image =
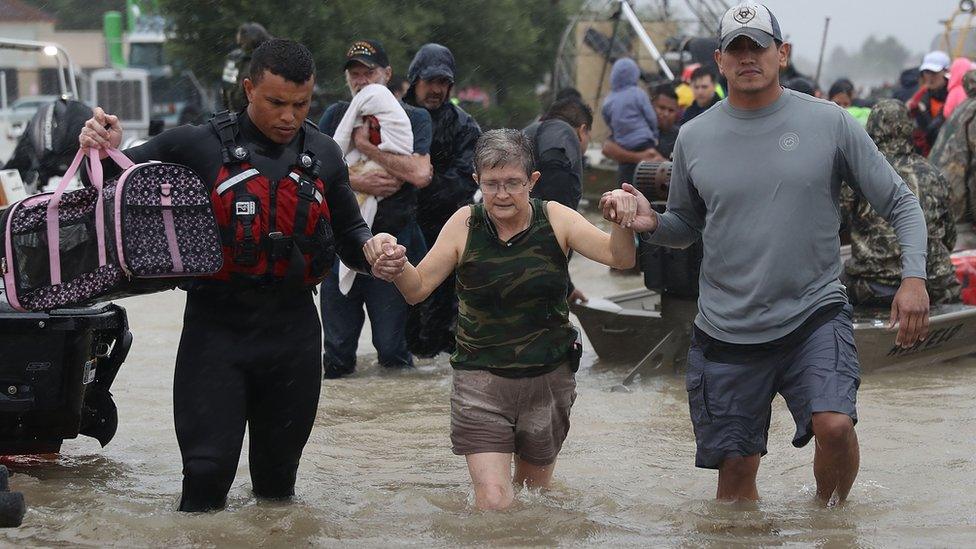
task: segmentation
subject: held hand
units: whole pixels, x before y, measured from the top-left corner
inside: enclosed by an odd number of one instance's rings
[[[910,277],[903,279],[900,287],[893,300],[888,328],[892,331],[897,325],[896,345],[906,348],[910,348],[918,342],[924,341],[928,334],[929,328],[929,298],[925,286],[925,279]]]
[[[629,228],[633,229],[636,232],[651,232],[657,229],[658,219],[656,214],[651,208],[650,202],[635,187],[625,182],[622,186],[622,190],[636,198],[636,211]],[[612,201],[609,201],[609,197],[613,191],[605,193],[600,202],[600,207],[603,211],[605,219],[616,223],[616,220],[609,217],[610,213]]]
[[[122,129],[117,116],[107,114],[99,107],[95,107],[92,117],[86,122],[79,136],[79,143],[82,148],[92,148],[98,150],[103,150],[111,148],[117,148],[121,145],[122,137]]]
[[[395,237],[387,233],[378,233],[367,241],[362,248],[367,261],[372,266],[380,257],[392,255],[395,251],[397,245],[397,241]]]
[[[386,248],[390,250],[388,254],[385,254],[376,260],[371,269],[373,276],[382,280],[389,282],[393,282],[403,271],[407,262],[405,246],[399,245],[393,246],[391,250],[387,244]]]
[[[636,232],[652,232],[657,229],[658,223],[658,217],[651,207],[650,203],[642,193],[629,183],[625,183],[621,186],[623,190],[635,196],[637,201],[635,217],[630,227]]]
[[[604,194],[601,200],[601,207],[606,220],[616,223],[622,227],[629,228],[636,215],[637,207],[637,198],[633,195],[621,189],[615,189]]]

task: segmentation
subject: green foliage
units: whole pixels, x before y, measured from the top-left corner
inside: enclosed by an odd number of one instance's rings
[[[25,3],[41,9],[57,18],[56,28],[60,30],[93,30],[102,28],[103,16],[106,11],[114,10],[124,13],[126,4],[124,0],[23,0]]]
[[[454,52],[458,68],[457,87],[480,86],[492,96],[493,106],[479,115],[479,122],[488,127],[523,124],[542,109],[533,90],[550,70],[561,32],[568,20],[569,5],[553,0],[368,0],[332,0],[298,3],[275,0],[160,0],[161,8],[176,30],[176,39],[170,43],[170,54],[181,59],[204,81],[216,82],[219,78],[224,56],[233,49],[236,30],[241,23],[255,21],[264,25],[273,35],[303,42],[314,54],[318,70],[318,84],[333,100],[347,95],[342,72],[345,51],[354,39],[369,38],[380,40],[387,50],[395,73],[405,76],[410,61],[419,47],[428,42],[442,43]]]

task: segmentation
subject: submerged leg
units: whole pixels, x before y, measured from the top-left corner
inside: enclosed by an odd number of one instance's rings
[[[475,494],[475,505],[481,510],[503,510],[511,506],[514,501],[514,493],[511,470],[512,454],[504,453],[487,452],[465,455]]]
[[[183,492],[179,507],[181,511],[196,512],[216,510],[224,507],[227,495],[235,476],[240,455],[245,427],[245,384],[243,374],[235,367],[227,349],[232,343],[225,331],[213,328],[213,323],[199,322],[192,303],[187,306],[186,319],[177,357],[173,392],[174,396],[174,419],[177,437],[183,460]]]
[[[716,498],[720,500],[732,501],[747,500],[755,501],[759,499],[756,479],[760,463],[760,454],[756,454],[748,456],[727,457],[720,465]]]
[[[826,504],[832,504],[831,499],[836,493],[836,503],[841,503],[846,499],[857,475],[859,466],[859,445],[852,419],[845,414],[832,412],[813,413],[813,428],[815,439],[814,473],[817,485],[817,497]]]
[[[273,350],[268,353],[267,362],[258,367],[250,379],[248,390],[249,463],[254,495],[261,498],[280,499],[293,497],[299,462],[313,426],[318,406],[321,384],[320,354],[322,349],[320,338],[321,328],[313,305],[310,300],[299,310],[277,314],[277,320],[290,329],[286,332],[272,334]]]
[[[555,467],[555,462],[545,465],[535,465],[516,457],[516,463],[514,481],[515,486],[525,486],[529,488],[548,488],[551,483]]]

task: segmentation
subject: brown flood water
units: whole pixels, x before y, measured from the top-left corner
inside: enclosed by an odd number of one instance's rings
[[[464,459],[451,454],[449,439],[450,368],[444,356],[401,376],[378,371],[366,332],[361,339],[361,366],[354,378],[324,382],[316,425],[305,451],[294,503],[258,503],[249,491],[247,459],[243,457],[225,512],[189,516],[175,511],[181,484],[181,464],[172,421],[172,374],[184,300],[180,292],[124,300],[136,341],[113,389],[120,412],[119,433],[104,450],[91,439],[65,441],[61,458],[45,463],[13,463],[12,489],[25,493],[29,508],[22,528],[0,531],[0,544],[22,546],[370,546],[742,546],[775,545],[831,547],[976,546],[976,360],[970,358],[939,366],[865,376],[859,395],[861,470],[847,506],[826,510],[813,504],[812,445],[798,450],[791,447],[792,423],[782,399],[775,400],[768,455],[763,459],[759,480],[763,500],[754,507],[713,503],[716,473],[693,468],[694,448],[683,377],[669,374],[639,381],[631,393],[611,393],[608,389],[622,379],[630,365],[602,365],[590,351],[584,358],[570,434],[558,461],[554,488],[546,493],[522,492],[514,510],[488,514],[473,509]],[[608,276],[604,268],[579,257],[571,263],[575,282],[590,295],[599,296],[640,286],[638,277]]]

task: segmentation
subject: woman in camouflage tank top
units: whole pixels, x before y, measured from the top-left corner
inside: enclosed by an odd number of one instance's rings
[[[531,142],[518,130],[492,130],[482,135],[475,150],[475,175],[485,203],[460,208],[446,224],[427,256],[414,268],[390,235],[377,236],[365,249],[376,276],[392,280],[410,304],[421,302],[456,268],[459,305],[456,352],[450,357],[454,372],[451,439],[455,454],[465,455],[475,491],[475,503],[481,509],[504,509],[514,502],[513,484],[544,488],[550,483],[557,455],[568,432],[570,409],[575,398],[575,368],[573,352],[576,332],[568,318],[567,292],[568,284],[567,255],[571,249],[591,259],[616,268],[631,268],[635,262],[634,232],[628,228],[636,213],[636,198],[621,190],[614,191],[619,219],[609,235],[588,222],[579,213],[556,202],[530,200],[529,193],[541,174],[533,170]],[[515,479],[510,469],[515,456]]]

